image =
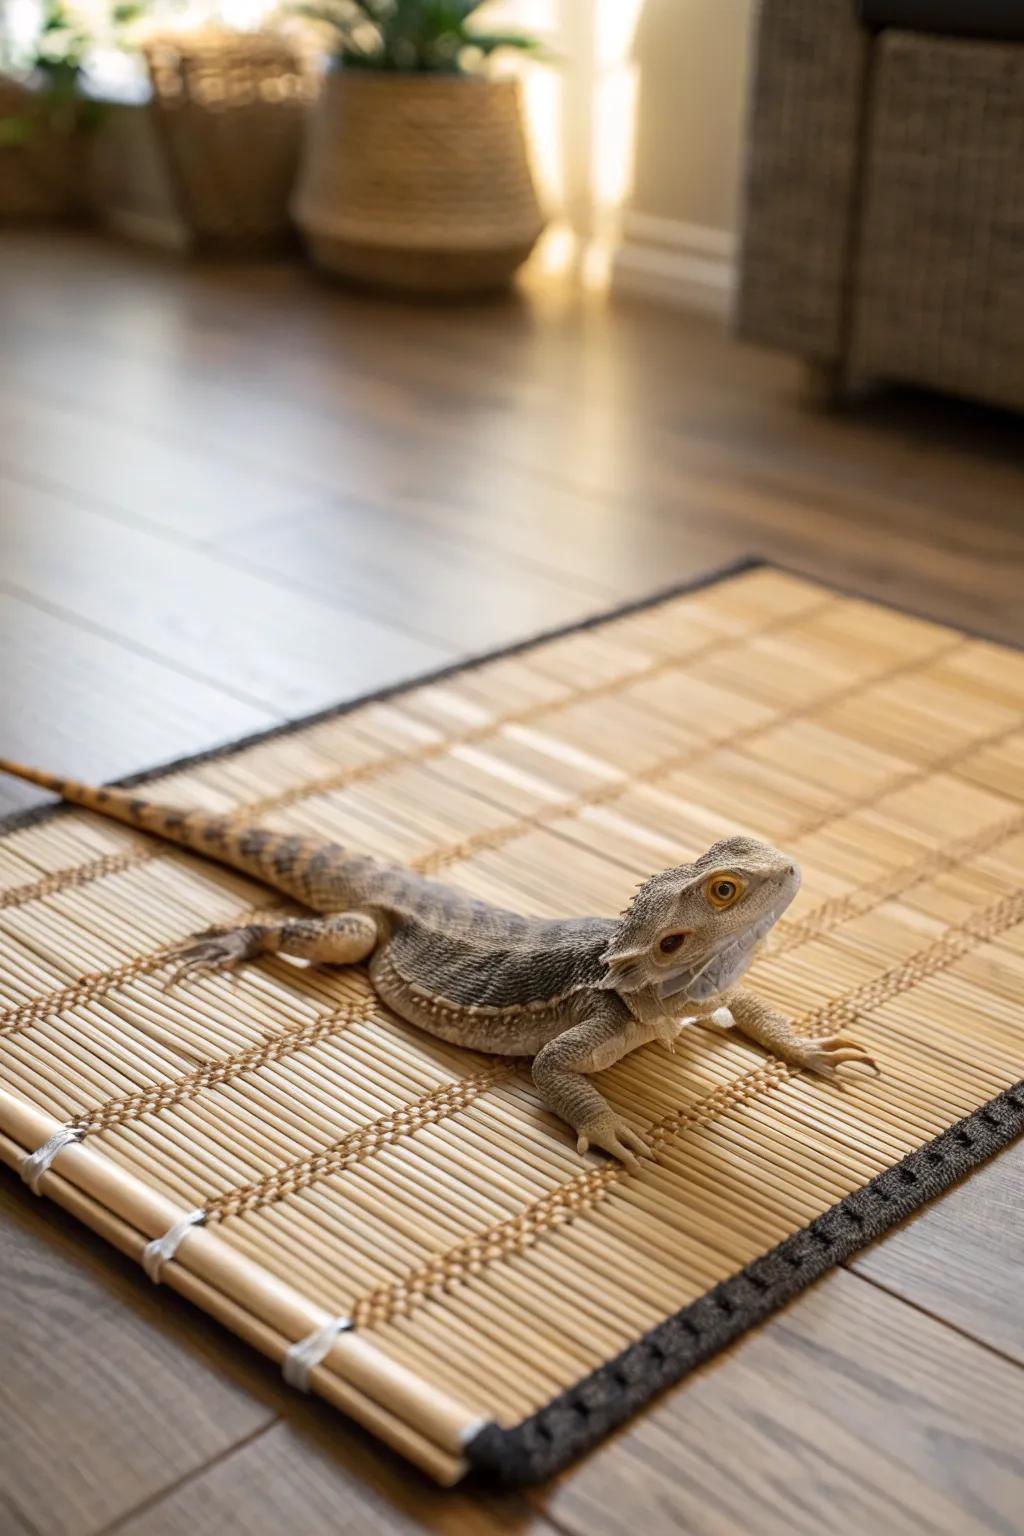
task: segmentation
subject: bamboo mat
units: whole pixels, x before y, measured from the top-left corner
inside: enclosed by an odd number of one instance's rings
[[[673,1057],[651,1044],[596,1079],[657,1150],[637,1177],[596,1153],[581,1159],[564,1127],[542,1109],[524,1068],[438,1043],[395,1019],[375,1000],[362,970],[313,971],[273,957],[242,972],[165,992],[164,949],[192,931],[279,901],[254,883],[82,812],[32,818],[0,840],[0,1155],[15,1170],[62,1125],[78,1134],[41,1180],[41,1191],[135,1258],[188,1212],[203,1212],[160,1277],[273,1358],[327,1324],[331,1345],[311,1386],[443,1482],[476,1465],[510,1480],[544,1476],[690,1367],[1024,1127],[1024,890],[1024,657],[763,566],[180,767],[153,780],[153,798],[238,813],[414,865],[500,904],[536,913],[618,912],[638,879],[739,831],[774,841],[801,860],[805,885],[750,983],[813,1034],[854,1026],[883,1069],[841,1088],[786,1068],[741,1039],[696,1028]]]

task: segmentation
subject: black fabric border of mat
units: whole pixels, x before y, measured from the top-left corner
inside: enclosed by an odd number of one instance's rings
[[[601,1440],[649,1401],[775,1311],[825,1273],[860,1250],[1024,1132],[1024,1083],[1023,1079],[829,1209],[810,1224],[661,1323],[519,1425],[504,1429],[490,1422],[464,1448],[472,1470],[483,1479],[513,1487],[545,1480]]]
[[[508,1429],[489,1422],[464,1447],[471,1470],[479,1479],[511,1486],[544,1481],[606,1436],[662,1391],[775,1311],[834,1266],[844,1261],[1024,1132],[1024,1078],[835,1205],[816,1220],[667,1319],[521,1423]],[[485,653],[455,660],[434,670],[116,780],[113,787],[132,788],[263,743],[559,639],[650,608],[755,569],[774,569],[841,595],[878,604],[967,635],[973,631],[760,556],[747,556],[648,594]],[[74,809],[56,802],[12,812],[0,818],[0,836]],[[975,631],[975,637],[1004,645],[1009,643]]]

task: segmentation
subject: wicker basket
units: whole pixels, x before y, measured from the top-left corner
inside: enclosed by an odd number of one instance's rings
[[[73,127],[63,130],[51,123],[43,95],[14,80],[0,76],[0,119],[31,119],[31,128],[24,142],[0,147],[0,222],[45,221],[81,217],[86,207],[88,135]]]
[[[328,75],[312,122],[293,212],[316,263],[337,275],[382,286],[434,293],[482,290],[506,284],[532,248],[544,224],[530,172],[516,82],[460,76],[385,75],[337,69]]]
[[[150,37],[144,48],[153,86],[155,110],[169,170],[175,182],[180,207],[195,246],[266,247],[280,243],[289,233],[288,201],[296,171],[312,81],[299,56],[286,39],[270,30],[249,34],[208,27],[199,31]]]

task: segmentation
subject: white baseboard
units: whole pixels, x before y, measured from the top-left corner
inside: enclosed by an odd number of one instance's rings
[[[736,267],[736,238],[728,231],[629,211],[623,219],[622,239],[612,259],[611,282],[612,291],[639,296],[725,318],[730,314]]]

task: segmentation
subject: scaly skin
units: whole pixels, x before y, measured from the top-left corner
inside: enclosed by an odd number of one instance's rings
[[[165,807],[127,791],[86,786],[0,759],[0,769],[46,787],[66,800],[138,828],[254,877],[320,914],[211,930],[181,947],[174,981],[206,971],[225,971],[272,951],[330,965],[367,962],[376,993],[400,1016],[436,1036],[479,1051],[533,1057],[533,1078],[547,1105],[576,1131],[579,1151],[598,1145],[633,1168],[649,1150],[637,1132],[612,1110],[587,1075],[604,1069],[637,1047],[656,1039],[672,1050],[682,1028],[702,1020],[741,1031],[793,1065],[830,1077],[857,1062],[877,1070],[862,1046],[836,1038],[820,1041],[801,1039],[785,1017],[736,984],[764,935],[794,897],[801,877],[793,861],[768,845],[742,836],[717,843],[694,863],[667,870],[642,884],[621,918],[538,919],[506,911],[399,867],[349,852],[325,840],[246,826],[235,818]]]

